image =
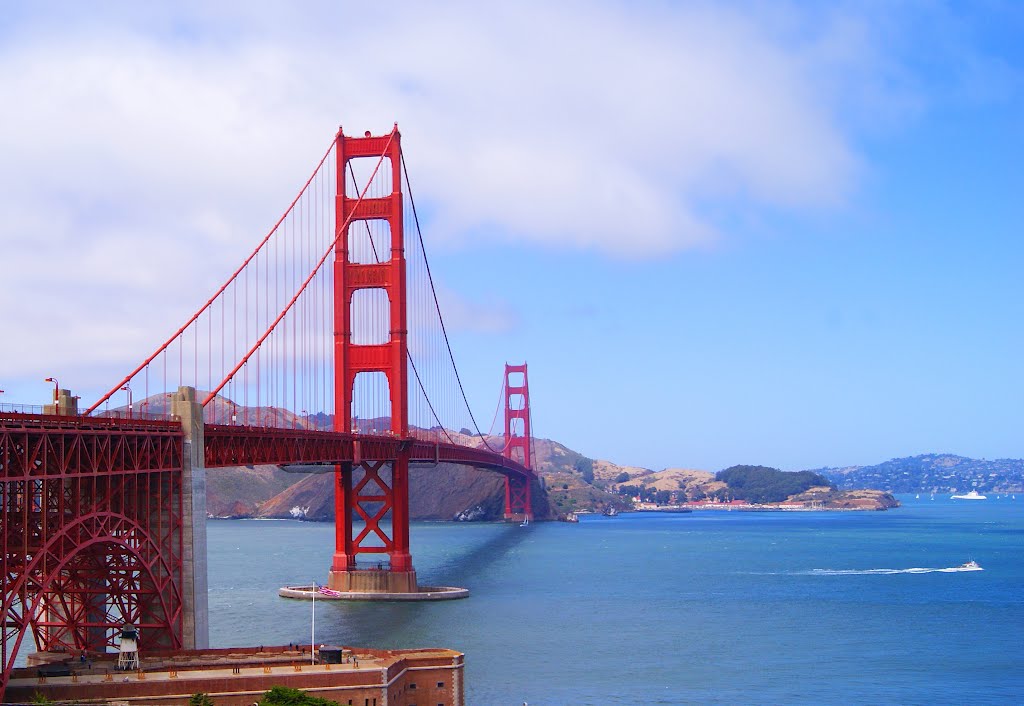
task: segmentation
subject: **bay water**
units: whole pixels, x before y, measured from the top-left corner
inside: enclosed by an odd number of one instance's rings
[[[584,516],[578,524],[413,523],[412,554],[421,584],[467,586],[472,594],[464,600],[414,604],[317,601],[314,639],[311,633],[311,603],[278,597],[279,586],[325,582],[333,547],[333,525],[292,521],[209,521],[211,646],[318,643],[388,648],[447,647],[466,653],[466,703],[475,705],[824,703],[917,704],[1024,704],[1024,497],[970,502],[902,496],[903,507],[885,512],[765,512],[698,511],[690,514],[630,513],[616,517]],[[979,562],[984,571],[954,570],[969,559]]]

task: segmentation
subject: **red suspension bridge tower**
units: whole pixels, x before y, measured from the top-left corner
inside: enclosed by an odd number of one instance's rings
[[[527,470],[532,470],[532,442],[527,364],[518,365],[505,365],[505,433],[504,457],[521,463]],[[507,475],[506,479],[504,515],[506,520],[532,519],[531,480],[529,476]]]
[[[337,174],[336,231],[339,235],[335,248],[334,279],[335,431],[353,431],[352,407],[357,375],[368,373],[384,373],[390,394],[390,434],[400,439],[408,438],[408,333],[406,317],[406,268],[404,234],[400,135],[396,126],[388,136],[348,137],[339,130],[336,145]],[[329,578],[329,587],[342,591],[416,592],[416,578],[409,550],[409,449],[403,445],[397,457],[386,462],[356,459],[337,465],[335,475],[336,546]],[[354,343],[353,299],[359,290],[383,289],[389,305],[389,337],[385,343]],[[382,158],[391,171],[391,194],[378,197],[350,198],[346,192],[346,174],[351,171],[350,161],[362,158]],[[385,261],[366,263],[352,261],[349,233],[371,220],[386,221],[390,234],[390,257]],[[388,554],[387,571],[360,569],[357,560],[360,554]],[[358,535],[354,536],[353,522],[358,519],[366,523]],[[390,511],[391,519],[390,533],[382,521]],[[356,468],[362,471],[361,479],[354,481]]]

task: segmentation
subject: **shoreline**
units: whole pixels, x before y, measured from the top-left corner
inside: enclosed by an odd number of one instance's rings
[[[703,503],[679,507],[636,508],[638,509],[620,511],[624,513],[649,513],[684,514],[688,512],[704,510],[715,511],[764,512],[871,512],[889,509],[885,507],[834,507],[795,505],[771,505],[716,503]]]

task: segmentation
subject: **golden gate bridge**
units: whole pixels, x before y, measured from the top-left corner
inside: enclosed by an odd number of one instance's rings
[[[476,423],[456,366],[430,267],[397,126],[387,135],[348,136],[340,130],[287,210],[221,287],[158,348],[86,409],[53,377],[54,401],[40,410],[12,405],[0,405],[0,497],[3,586],[3,692],[18,654],[30,636],[39,652],[107,651],[126,622],[139,627],[141,649],[206,648],[208,640],[205,562],[205,469],[256,464],[316,464],[334,466],[336,546],[325,584],[334,591],[408,593],[419,590],[409,546],[409,464],[457,463],[505,475],[505,519],[531,519],[532,451],[527,365],[506,365],[499,404],[505,423],[500,445]]]

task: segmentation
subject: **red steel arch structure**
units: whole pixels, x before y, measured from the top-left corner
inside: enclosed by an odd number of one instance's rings
[[[25,636],[31,633],[39,647],[51,651],[103,651],[114,646],[115,630],[128,621],[140,627],[141,644],[148,649],[181,647],[185,614],[181,591],[183,564],[182,483],[182,429],[177,424],[48,415],[5,414],[0,419],[0,492],[3,592],[2,600],[4,685]]]

